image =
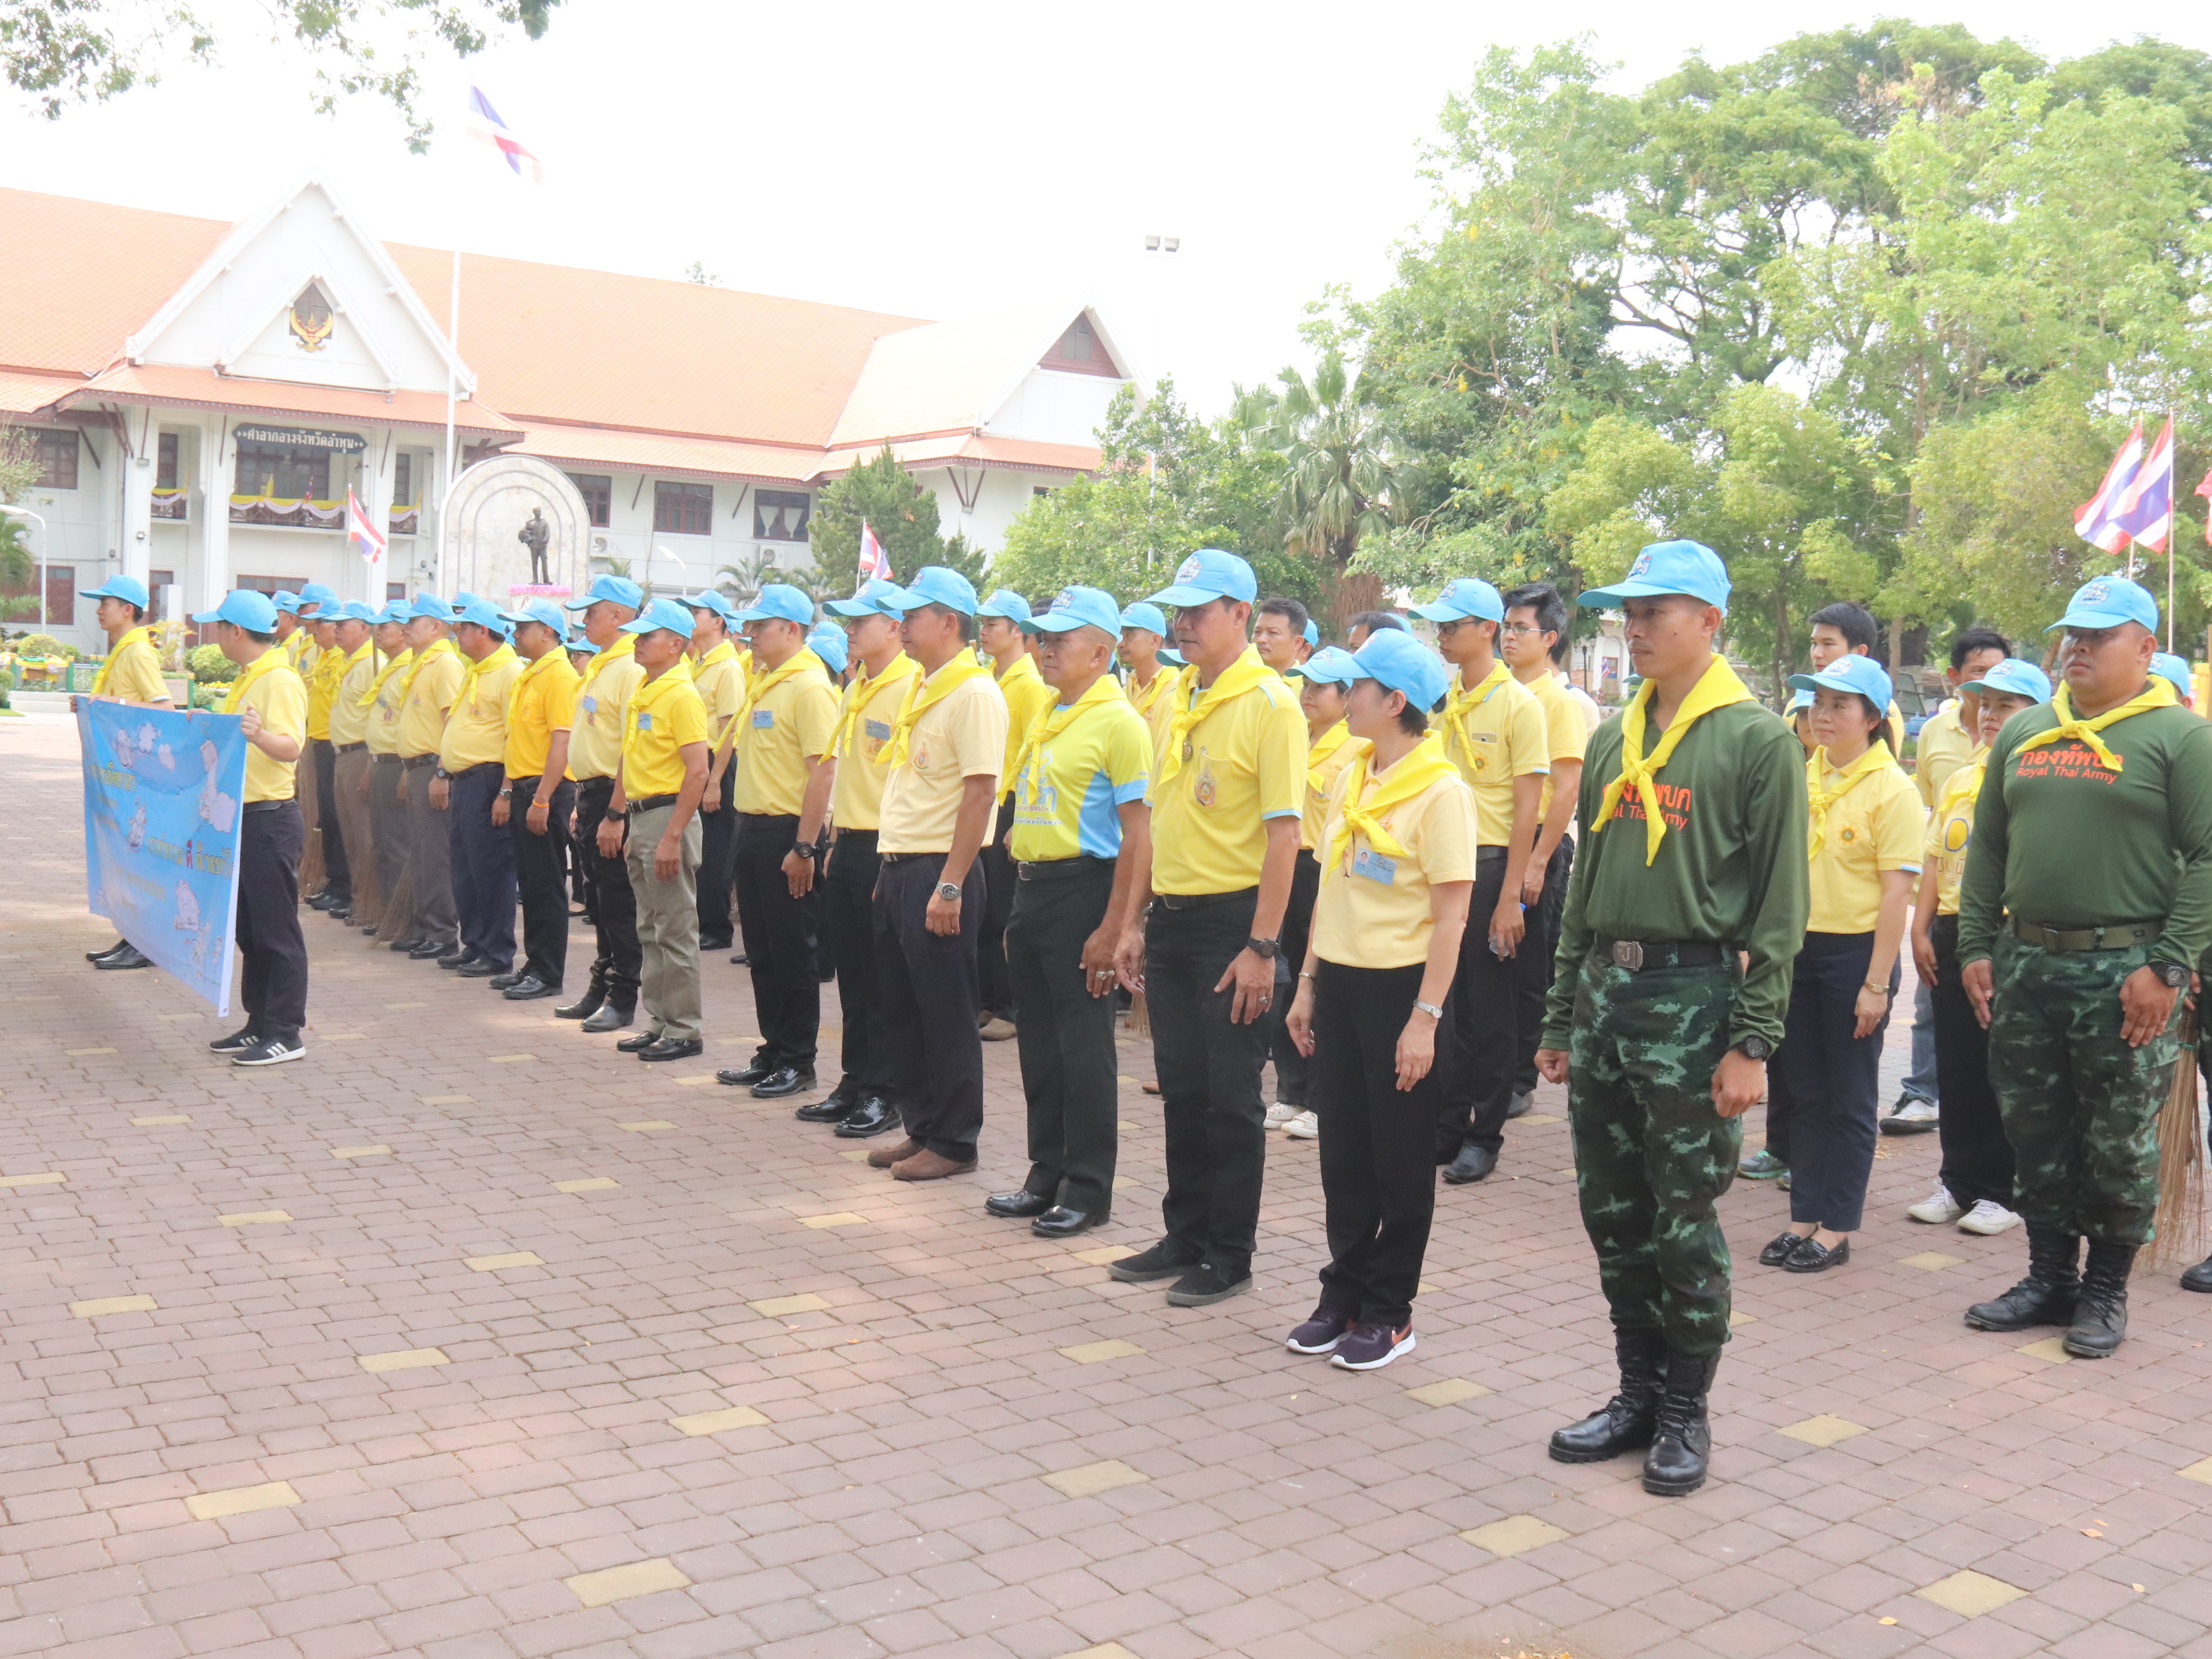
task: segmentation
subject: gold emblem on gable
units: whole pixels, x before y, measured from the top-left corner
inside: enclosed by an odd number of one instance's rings
[[[321,350],[332,336],[335,322],[333,309],[316,283],[311,283],[295,301],[289,316],[289,327],[302,349],[311,352]]]

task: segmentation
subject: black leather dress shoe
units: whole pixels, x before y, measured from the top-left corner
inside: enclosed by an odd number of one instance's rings
[[[988,1197],[983,1206],[988,1214],[1001,1218],[1024,1218],[1039,1216],[1056,1206],[1052,1197],[1023,1189],[1015,1192],[995,1194]]]
[[[752,1097],[763,1099],[780,1098],[810,1091],[816,1086],[816,1075],[811,1070],[803,1071],[787,1066],[777,1068],[750,1088]]]
[[[1850,1240],[1847,1236],[1832,1247],[1822,1246],[1812,1237],[1803,1238],[1783,1265],[1784,1271],[1801,1273],[1822,1272],[1846,1263],[1850,1261]]]
[[[499,969],[496,963],[481,957],[473,960],[462,963],[456,970],[459,976],[463,978],[491,980],[495,983],[498,979],[509,976],[508,971]]]
[[[437,965],[443,970],[454,971],[465,965],[481,959],[471,948],[463,946],[449,949],[436,957]]]
[[[859,1105],[837,1124],[833,1133],[836,1138],[856,1139],[868,1138],[900,1126],[902,1118],[896,1108],[881,1096],[865,1096]]]
[[[115,944],[101,951],[83,953],[88,963],[98,963],[104,957],[114,955],[130,948],[127,941],[118,939]]]
[[[1778,1267],[1784,1265],[1805,1237],[1785,1231],[1772,1239],[1761,1250],[1757,1259],[1760,1265]]]
[[[580,1028],[584,1032],[598,1034],[624,1028],[631,1024],[635,1016],[635,1006],[608,1001],[583,1021]]]
[[[703,1050],[703,1041],[699,1038],[675,1038],[664,1036],[635,1051],[637,1058],[642,1061],[665,1061],[699,1055]]]
[[[718,939],[702,939],[698,947],[702,953],[718,952],[730,950],[733,943],[732,938],[726,937]]]
[[[1449,1184],[1463,1184],[1484,1179],[1494,1170],[1498,1161],[1498,1153],[1473,1144],[1464,1145],[1452,1161],[1444,1170],[1443,1180]]]
[[[793,1115],[799,1121],[817,1123],[837,1123],[859,1107],[860,1096],[842,1084],[839,1088],[820,1101],[796,1109]]]
[[[450,948],[446,941],[426,939],[417,941],[407,950],[410,959],[417,961],[436,960],[447,955]]]
[[[387,947],[392,952],[410,955],[425,942],[422,939],[410,937],[394,941]]]
[[[615,1046],[618,1051],[628,1053],[640,1052],[662,1040],[659,1030],[646,1030],[635,1033],[619,1041]]]
[[[562,1005],[553,1011],[556,1018],[562,1019],[586,1020],[598,1012],[605,1002],[605,985],[594,980],[587,988],[584,994],[576,1002]]]
[[[1064,1238],[1074,1237],[1107,1222],[1111,1218],[1109,1212],[1085,1212],[1061,1206],[1055,1206],[1034,1218],[1030,1230],[1034,1236],[1048,1238]]]
[[[94,964],[99,970],[121,970],[149,968],[155,965],[149,958],[132,946],[126,944],[120,951],[97,958]]]
[[[326,893],[318,893],[304,901],[309,908],[319,911],[329,909],[331,902]]]
[[[718,1070],[716,1075],[718,1082],[726,1086],[750,1087],[771,1076],[775,1069],[762,1060],[757,1059],[740,1068]]]
[[[730,957],[731,963],[735,965],[750,966],[750,957],[743,951],[738,951]]]
[[[502,994],[504,1000],[518,1001],[541,999],[558,995],[562,988],[549,985],[533,975],[526,975],[504,989]]]
[[[489,988],[503,992],[521,981],[526,975],[524,971],[517,969],[505,972],[495,975],[490,981]]]

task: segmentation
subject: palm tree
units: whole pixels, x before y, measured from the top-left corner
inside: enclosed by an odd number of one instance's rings
[[[741,556],[737,562],[721,565],[717,571],[717,586],[739,609],[747,606],[757,598],[761,587],[770,580],[775,565],[773,556],[757,550],[754,554]]]
[[[1279,386],[1239,392],[1237,419],[1252,442],[1281,453],[1287,463],[1279,500],[1287,546],[1294,554],[1325,553],[1333,568],[1338,623],[1382,601],[1380,579],[1349,568],[1362,537],[1385,532],[1401,508],[1401,478],[1391,456],[1389,429],[1337,349],[1325,354],[1310,380],[1293,367],[1282,371]]]

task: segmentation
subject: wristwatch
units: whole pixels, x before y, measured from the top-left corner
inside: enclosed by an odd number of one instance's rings
[[[794,842],[791,851],[804,859],[811,860],[818,856],[820,849],[817,843],[803,842]]]
[[[963,889],[960,885],[948,881],[939,884],[936,890],[936,895],[939,898],[950,902],[958,902],[962,896]]]
[[[508,786],[503,786],[498,792],[499,799],[510,799],[514,793],[512,787]]]
[[[1248,938],[1246,949],[1264,960],[1273,960],[1279,956],[1280,950],[1279,940],[1273,938],[1264,939],[1255,936]]]
[[[1443,1017],[1443,1010],[1437,1006],[1416,1000],[1412,1006],[1415,1010],[1428,1015],[1434,1020],[1441,1023]]]
[[[434,779],[440,781],[447,781],[451,777],[449,773],[442,765],[434,769]]]
[[[1772,1051],[1772,1045],[1765,1038],[1756,1036],[1748,1036],[1732,1045],[1733,1048],[1752,1060],[1763,1062],[1769,1058]]]
[[[2154,960],[2146,964],[2168,988],[2180,989],[2187,988],[2191,977],[2191,970],[2185,965],[2171,962]]]

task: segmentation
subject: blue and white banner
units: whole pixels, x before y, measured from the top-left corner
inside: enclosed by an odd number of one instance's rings
[[[77,717],[82,749],[88,906],[113,921],[123,938],[228,1016],[230,1006],[240,816],[247,746],[237,716],[153,709],[124,702],[79,701]]]

